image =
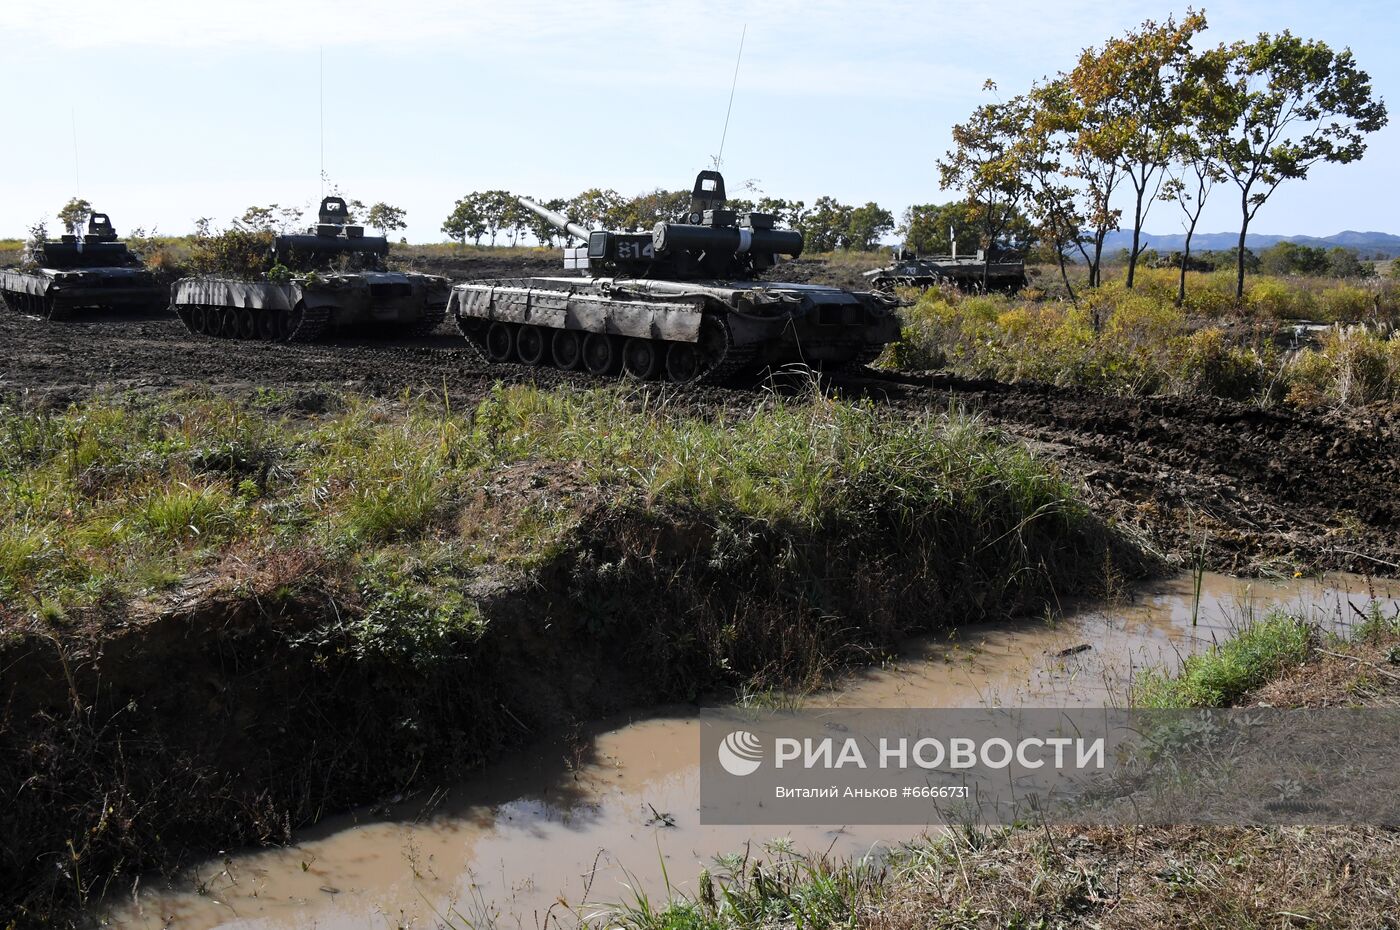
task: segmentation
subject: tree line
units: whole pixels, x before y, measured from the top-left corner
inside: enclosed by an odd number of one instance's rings
[[[893,214],[873,201],[859,206],[846,205],[829,196],[820,197],[809,206],[804,201],[760,196],[753,198],[730,198],[726,208],[740,212],[760,212],[774,215],[780,225],[803,232],[806,250],[817,252],[845,249],[870,250],[896,228]],[[629,232],[651,231],[658,222],[683,220],[689,211],[691,192],[659,189],[628,198],[612,189],[591,188],[569,199],[527,197],[583,226]],[[503,190],[472,192],[457,200],[440,229],[452,241],[480,245],[484,239],[494,246],[502,236],[512,246],[526,233],[547,246],[566,237],[555,227],[518,203],[515,194]]]
[[[1106,234],[1121,227],[1132,230],[1126,285],[1133,288],[1144,225],[1154,204],[1174,204],[1186,235],[1177,298],[1184,301],[1191,240],[1207,199],[1219,187],[1238,198],[1240,221],[1236,261],[1236,298],[1243,297],[1247,232],[1256,215],[1285,181],[1305,179],[1316,164],[1354,162],[1366,152],[1366,137],[1388,123],[1385,102],[1374,96],[1369,75],[1359,68],[1352,53],[1284,32],[1197,49],[1196,43],[1207,26],[1205,14],[1189,10],[1181,21],[1150,22],[1082,52],[1072,69],[1038,81],[1022,94],[982,105],[952,130],[953,146],[938,162],[941,186],[962,191],[982,244],[1037,241],[1049,248],[1073,297],[1065,265],[1076,254],[1088,267],[1090,287],[1100,284]],[[1120,192],[1128,195],[1129,211],[1115,206]]]
[[[1343,279],[1374,277],[1378,274],[1378,264],[1390,263],[1388,259],[1364,259],[1357,250],[1341,246],[1326,247],[1308,246],[1283,240],[1258,252],[1247,248],[1243,254],[1243,263],[1248,274],[1261,273],[1278,276],[1301,276]],[[1146,248],[1140,252],[1137,262],[1140,267],[1161,268],[1179,268],[1185,260],[1189,270],[1202,272],[1235,271],[1241,259],[1237,248],[1196,252],[1187,257],[1182,250],[1171,250],[1164,254],[1153,248]],[[1112,258],[1112,264],[1125,266],[1129,260],[1129,249],[1118,249]]]

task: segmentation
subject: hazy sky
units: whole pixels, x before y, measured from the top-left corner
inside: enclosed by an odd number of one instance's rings
[[[1183,12],[1184,6],[1137,2],[870,2],[646,3],[419,0],[0,0],[0,84],[7,88],[6,129],[0,151],[0,236],[16,236],[79,190],[124,231],[138,225],[185,233],[199,215],[225,222],[253,203],[308,204],[320,195],[318,60],[324,49],[325,169],[334,182],[363,201],[385,200],[407,208],[410,240],[434,241],[455,197],[473,189],[501,188],[544,196],[567,196],[594,185],[631,194],[658,187],[685,187],[718,150],[741,28],[748,30],[723,165],[731,190],[750,178],[767,194],[812,200],[825,193],[856,204],[872,199],[899,213],[910,203],[942,201],[934,161],[947,148],[949,126],[987,98],[980,85],[990,77],[1007,96],[1072,63],[1078,50],[1145,19]],[[1207,4],[1210,43],[1283,29],[1352,49],[1396,114],[1360,164],[1320,168],[1308,182],[1287,184],[1261,213],[1254,231],[1324,235],[1347,229],[1400,232],[1400,18],[1390,2],[1259,1]],[[1235,227],[1238,206],[1222,188],[1201,224],[1204,232]],[[1179,231],[1172,205],[1158,205],[1146,226],[1156,234]]]

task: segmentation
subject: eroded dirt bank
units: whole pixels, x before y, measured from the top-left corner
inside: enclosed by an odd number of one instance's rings
[[[400,641],[366,651],[365,615],[334,564],[285,558],[231,565],[216,586],[185,589],[177,601],[124,611],[101,604],[59,633],[43,618],[12,618],[0,645],[1,722],[0,792],[5,798],[0,921],[46,927],[69,922],[74,906],[98,898],[120,879],[231,846],[285,841],[292,830],[334,811],[450,778],[511,742],[628,706],[693,699],[708,688],[791,684],[880,656],[913,631],[1027,610],[1074,593],[1102,593],[1104,576],[1138,574],[1143,564],[1094,523],[1045,523],[967,547],[961,521],[943,515],[920,531],[927,546],[904,545],[880,518],[815,536],[790,527],[717,523],[712,516],[678,507],[587,507],[573,536],[543,565],[523,576],[489,575],[469,582],[482,619],[474,631],[428,647]],[[1007,547],[1036,570],[1010,571],[997,551]]]

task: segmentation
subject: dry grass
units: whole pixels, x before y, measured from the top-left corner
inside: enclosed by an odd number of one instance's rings
[[[1396,926],[1400,834],[1374,827],[1261,829],[1180,828],[1020,831],[956,840],[907,850],[895,866],[894,878],[881,907],[858,921],[861,926],[899,930],[918,928],[1201,928],[1205,930],[1308,926],[1371,928]]]

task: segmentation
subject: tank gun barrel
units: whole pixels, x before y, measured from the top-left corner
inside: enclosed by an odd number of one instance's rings
[[[521,196],[516,199],[521,205],[562,231],[585,242],[589,239],[591,231],[573,222],[562,214],[547,208],[525,197]]]

